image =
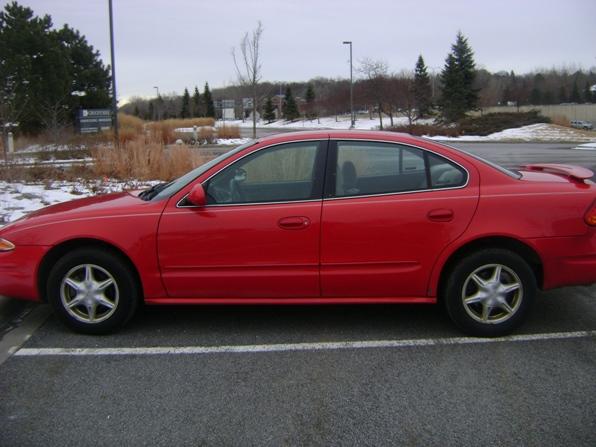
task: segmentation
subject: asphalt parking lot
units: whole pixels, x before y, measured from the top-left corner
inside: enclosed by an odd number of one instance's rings
[[[173,445],[214,446],[407,445],[418,446],[479,445],[596,446],[596,286],[572,287],[541,293],[528,322],[512,337],[489,341],[462,337],[438,306],[425,306],[183,307],[146,307],[119,334],[97,337],[73,334],[59,324],[44,306],[24,307],[5,300],[0,308],[0,347],[8,358],[0,366],[0,446],[57,445]],[[498,154],[487,145],[464,146],[491,152],[492,159],[508,165],[538,161],[563,161],[596,169],[596,153],[577,151],[555,145],[503,146]],[[19,351],[7,352],[27,338]]]

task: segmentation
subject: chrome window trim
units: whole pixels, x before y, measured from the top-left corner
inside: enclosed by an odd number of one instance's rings
[[[464,184],[456,187],[430,188],[415,190],[381,193],[362,195],[356,195],[315,199],[308,199],[284,201],[236,203],[232,204],[213,204],[200,207],[193,205],[186,206],[181,204],[189,194],[187,194],[177,202],[176,208],[208,208],[215,207],[246,206],[297,203],[305,202],[332,201],[359,198],[378,197],[396,195],[415,194],[413,193],[453,190],[462,189],[468,186],[470,178],[470,173],[463,165],[442,154],[436,152],[430,149],[420,147],[412,144],[386,140],[382,140],[366,138],[356,138],[352,137],[344,138],[331,137],[327,141],[361,141],[375,143],[386,143],[405,146],[417,149],[422,151],[426,151],[445,159],[461,168],[466,174],[466,180]],[[214,173],[200,184],[204,184],[220,172],[239,161],[247,156],[265,149],[285,144],[306,141],[317,141],[321,142],[326,140],[318,138],[277,143],[270,146],[266,146],[257,150],[248,153]],[[458,150],[449,146],[449,149]]]

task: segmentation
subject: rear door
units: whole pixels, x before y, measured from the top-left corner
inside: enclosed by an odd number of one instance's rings
[[[323,205],[321,252],[321,278],[322,296],[330,297],[424,297],[431,269],[436,259],[445,246],[460,236],[468,225],[476,209],[479,191],[477,178],[472,178],[469,171],[462,166],[439,155],[423,149],[393,143],[358,141],[333,141],[330,145],[328,177]]]

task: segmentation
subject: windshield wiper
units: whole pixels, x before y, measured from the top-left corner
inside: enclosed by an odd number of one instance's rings
[[[160,183],[155,185],[139,193],[138,197],[142,199],[143,200],[148,201],[152,199],[154,197],[161,191],[174,182],[170,181],[172,182]]]

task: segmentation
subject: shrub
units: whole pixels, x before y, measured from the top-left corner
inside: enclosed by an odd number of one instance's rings
[[[415,136],[438,136],[436,135],[454,137],[459,136],[459,129],[456,127],[447,127],[439,125],[425,124],[414,124],[412,125],[396,126],[386,129],[390,131],[408,133]]]
[[[92,151],[95,159],[94,171],[97,176],[116,178],[124,180],[132,179],[145,180],[170,180],[179,176],[210,159],[210,157],[198,154],[186,145],[174,146],[167,148],[160,139],[147,138],[139,136],[134,140],[128,141],[119,148],[115,148],[103,146],[97,147]]]
[[[539,123],[550,123],[550,119],[544,116],[540,115],[539,111],[532,110],[527,112],[509,112],[491,113],[476,117],[470,117],[462,119],[458,124],[461,134],[484,136],[510,128],[514,128]]]
[[[240,128],[237,126],[231,126],[233,125],[225,126],[226,125],[217,128],[217,137],[221,139],[225,139],[240,138]]]

